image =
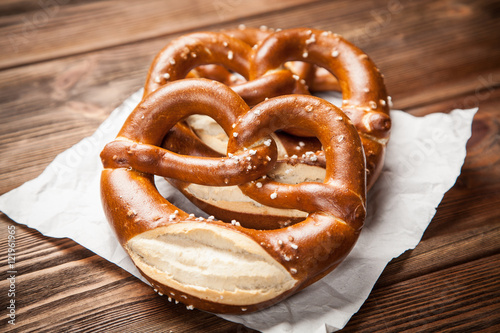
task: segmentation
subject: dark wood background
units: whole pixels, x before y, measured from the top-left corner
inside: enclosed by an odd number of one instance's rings
[[[240,24],[281,28],[303,26],[335,31],[353,41],[371,56],[385,75],[388,89],[396,108],[418,115],[479,106],[462,173],[454,187],[446,194],[420,244],[388,265],[365,304],[342,332],[457,331],[461,332],[500,331],[500,2],[492,0],[452,0],[442,1],[378,0],[346,1],[269,0],[95,1],[69,0],[5,0],[0,2],[0,195],[39,175],[55,156],[92,133],[116,106],[143,85],[148,67],[155,54],[172,38],[188,32],[236,27]],[[213,315],[171,304],[135,278],[69,239],[49,239],[0,213],[0,314],[0,328],[20,332],[36,331],[171,332],[251,332],[244,326],[225,321]],[[9,225],[16,225],[17,276],[16,283],[16,326],[7,325],[7,238]]]

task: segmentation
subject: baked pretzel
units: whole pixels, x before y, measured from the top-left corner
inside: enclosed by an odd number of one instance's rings
[[[257,43],[248,73],[249,82],[265,76],[290,63],[297,64],[306,62],[334,74],[338,79],[342,87],[343,101],[342,109],[346,112],[354,123],[361,137],[366,156],[367,170],[367,187],[371,188],[381,172],[390,129],[390,124],[388,99],[382,76],[367,55],[338,35],[323,31],[308,29],[291,29],[272,33],[266,32],[267,37],[261,41],[256,37],[252,40],[251,30],[246,29],[229,34],[246,43]],[[227,221],[236,217],[246,226],[265,229],[291,224],[303,218],[305,214],[296,210],[272,209],[242,195],[238,188],[209,189],[205,187],[173,180],[172,183],[195,204],[207,212]],[[290,179],[288,175],[304,175],[312,180],[321,181],[324,175],[325,158],[318,140],[302,137],[292,136],[280,133],[277,142],[281,150],[279,167],[273,170],[271,176],[287,182],[296,182],[301,180]],[[204,135],[203,141],[191,139],[192,145],[179,146],[187,140],[174,136],[169,137],[165,143],[169,149],[201,154],[208,149],[204,146],[205,139],[221,135]],[[201,126],[192,126],[200,137],[209,125],[203,122]],[[212,149],[211,154],[225,154],[225,147],[223,139],[215,153]],[[235,211],[235,207],[243,207],[243,211]],[[190,135],[197,137],[192,131],[186,131]]]
[[[250,79],[261,76],[280,67],[285,61],[303,60],[317,65],[326,69],[335,75],[340,82],[343,98],[342,109],[353,122],[360,133],[367,158],[368,186],[371,186],[381,170],[385,144],[387,143],[391,123],[389,113],[388,99],[382,76],[376,66],[367,55],[338,35],[323,31],[310,29],[290,29],[275,33],[260,44],[255,54],[250,72]]]
[[[223,84],[203,79],[186,79],[164,85],[139,103],[124,124],[115,141],[107,145],[101,154],[104,167],[101,178],[101,195],[105,213],[119,240],[137,267],[158,293],[187,305],[188,309],[197,308],[218,313],[247,313],[272,305],[319,279],[336,267],[351,250],[361,230],[365,216],[365,166],[362,146],[356,130],[341,110],[320,98],[303,95],[292,95],[272,98],[250,110],[239,95]],[[244,228],[235,221],[227,223],[210,218],[197,218],[177,208],[158,193],[153,178],[158,166],[162,177],[165,173],[184,181],[197,181],[203,184],[225,184],[226,171],[211,169],[212,160],[200,157],[188,159],[159,147],[163,137],[178,121],[193,113],[201,113],[214,118],[226,132],[229,137],[227,157],[218,160],[221,165],[232,159],[253,161],[244,164],[254,173],[239,171],[244,174],[241,185],[244,192],[277,207],[302,209],[309,214],[302,222],[285,228],[266,231]],[[323,183],[280,184],[266,179],[265,175],[276,160],[276,147],[269,135],[292,124],[300,124],[316,135],[323,145],[326,158],[326,176]],[[214,177],[204,178],[212,172],[222,180],[213,183]],[[203,175],[193,180],[192,173]],[[185,170],[176,169],[180,163]]]
[[[247,81],[239,85],[232,85],[231,88],[241,96],[247,104],[254,105],[270,97],[293,93],[309,93],[301,80],[297,79],[293,73],[286,69],[278,69],[253,80],[248,80],[251,59],[253,55],[253,49],[249,44],[241,40],[222,33],[200,32],[179,37],[164,48],[155,58],[150,68],[144,91],[144,98],[167,82],[183,79],[193,70],[203,65],[214,64],[220,65],[244,77]],[[186,142],[201,146],[198,151],[209,151],[200,140],[196,140],[196,135],[183,123],[178,123],[169,136],[169,140],[166,144],[171,150],[180,152]],[[306,145],[302,146],[297,142],[292,148],[299,147],[298,151],[293,151],[300,156],[308,152]],[[181,183],[180,181],[170,180],[183,191],[190,183]],[[269,228],[277,218],[270,216],[271,221],[264,227]],[[196,201],[196,197],[187,192],[182,193]],[[225,216],[223,218],[229,221],[236,217]],[[219,210],[221,205],[217,203],[213,208]],[[316,151],[322,146],[316,141]],[[287,145],[280,142],[280,148]],[[200,201],[199,205],[202,209],[204,204]],[[248,223],[247,219],[243,218],[243,223]]]

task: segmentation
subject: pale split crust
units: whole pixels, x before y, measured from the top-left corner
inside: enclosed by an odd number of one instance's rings
[[[185,222],[158,228],[142,233],[129,240],[125,247],[137,267],[153,280],[176,290],[180,293],[179,298],[184,293],[212,302],[236,306],[246,306],[271,300],[294,287],[297,282],[283,266],[275,260],[257,243],[243,234],[206,223]]]

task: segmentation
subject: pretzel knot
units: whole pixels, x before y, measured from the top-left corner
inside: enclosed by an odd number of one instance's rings
[[[337,266],[349,252],[357,239],[365,217],[365,164],[363,150],[357,130],[341,110],[320,98],[304,95],[290,95],[271,98],[250,109],[239,95],[223,84],[203,79],[184,79],[164,85],[143,99],[128,118],[115,140],[107,145],[101,154],[104,167],[101,179],[101,193],[105,212],[120,241],[138,268],[158,292],[192,307],[220,313],[244,313],[254,311],[275,303],[316,281]],[[266,205],[304,210],[308,215],[302,222],[283,228],[271,230],[259,230],[242,227],[235,221],[227,223],[210,218],[196,218],[176,207],[158,193],[153,180],[154,174],[184,181],[216,186],[238,184],[243,192]],[[297,124],[311,132],[323,144],[326,163],[326,176],[323,183],[307,182],[294,185],[278,183],[265,176],[274,167],[277,160],[277,149],[271,134]],[[229,138],[226,157],[210,158],[198,156],[182,156],[161,147],[162,139],[174,125],[194,113],[210,116],[223,128]]]
[[[207,32],[195,33],[182,36],[168,44],[156,57],[151,66],[146,83],[144,97],[165,84],[188,76],[207,75],[225,82],[250,105],[256,105],[266,99],[287,94],[310,94],[308,87],[321,86],[325,79],[317,75],[319,68],[328,74],[329,85],[332,89],[332,78],[335,82],[335,89],[340,88],[343,100],[341,108],[354,124],[361,139],[366,159],[367,189],[371,188],[381,172],[391,125],[389,114],[389,99],[379,70],[366,54],[340,36],[326,31],[299,28],[279,31],[252,29],[236,29],[219,33]],[[278,209],[248,198],[237,189],[227,188],[214,190],[179,180],[169,180],[190,200],[205,211],[227,221],[236,218],[244,225],[252,228],[271,229],[300,221],[305,215],[298,210],[282,208]],[[323,179],[326,165],[321,143],[299,124],[289,123],[284,132],[276,132],[273,136],[277,142],[279,166],[272,171],[275,177],[288,181],[287,172],[297,169],[309,179]],[[177,125],[166,138],[163,146],[180,153],[216,157],[225,155],[227,137],[221,140],[225,132],[213,132],[211,124],[189,117],[184,124]]]

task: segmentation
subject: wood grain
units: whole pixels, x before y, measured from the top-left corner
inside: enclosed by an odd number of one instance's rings
[[[0,69],[85,52],[138,41],[209,25],[218,22],[243,19],[249,16],[257,15],[312,2],[308,0],[278,0],[270,1],[260,0],[249,2],[237,0],[191,1],[165,1],[161,0],[137,1],[96,1],[42,0],[30,5],[27,11],[0,19],[0,34],[6,37],[0,40],[0,49],[5,50],[0,55]]]
[[[378,65],[383,73],[396,107],[418,116],[460,108],[480,107],[472,125],[472,134],[462,172],[453,188],[446,194],[419,245],[390,262],[367,301],[343,331],[348,332],[419,332],[424,331],[495,332],[500,330],[500,264],[500,50],[500,3],[494,0],[398,1],[390,0],[334,1],[256,1],[251,4],[240,0],[160,2],[156,1],[7,0],[0,3],[0,119],[0,193],[4,193],[39,175],[55,156],[92,133],[114,108],[143,85],[149,64],[154,56],[168,41],[185,32],[231,28],[241,23],[257,27],[263,25],[282,28],[305,26],[338,32],[362,47]],[[97,331],[110,332],[253,332],[247,328],[196,310],[190,311],[159,296],[139,280],[69,239],[50,239],[0,214],[0,261],[6,263],[8,226],[16,226],[18,325],[9,327],[5,316],[0,317],[0,327],[15,332]],[[7,304],[5,265],[0,286],[0,306]],[[51,8],[53,13],[44,24],[43,18]]]
[[[489,331],[493,332],[500,327],[500,321],[498,314],[500,299],[500,290],[497,285],[500,277],[500,254],[444,269],[383,288],[376,288],[359,313],[349,323],[342,332],[399,332],[403,331],[418,332],[442,332],[446,331],[469,332]],[[490,289],[489,293],[483,292]],[[371,320],[367,321],[368,316]]]
[[[462,96],[468,91],[479,91],[478,99],[486,97],[484,89],[493,89],[500,84],[500,72],[498,64],[500,57],[500,21],[497,14],[484,18],[482,13],[490,9],[491,1],[474,1],[467,3],[467,14],[464,19],[469,25],[450,16],[455,6],[462,8],[466,4],[436,4],[432,1],[403,5],[398,12],[393,9],[387,24],[380,27],[379,34],[371,33],[367,39],[367,22],[377,22],[375,18],[389,11],[386,2],[367,3],[362,13],[346,2],[326,2],[314,3],[306,7],[293,7],[282,11],[269,13],[265,17],[257,16],[247,21],[250,26],[267,25],[284,28],[305,25],[300,23],[300,17],[314,17],[314,27],[334,30],[360,42],[385,74],[388,87],[396,107],[406,109],[441,101],[444,96]],[[30,65],[28,71],[23,67],[8,69],[0,72],[0,133],[4,151],[0,151],[7,158],[0,162],[0,174],[5,175],[13,160],[20,161],[15,175],[0,180],[0,190],[7,191],[36,176],[40,171],[30,167],[31,161],[43,161],[45,166],[59,153],[92,133],[106,116],[129,95],[143,85],[145,74],[153,57],[167,42],[178,34],[163,37],[74,56]],[[48,130],[46,122],[51,119],[61,119],[65,121],[54,126],[44,151],[33,158],[31,154],[38,151],[37,140],[28,140],[39,135],[40,128]],[[478,72],[462,70],[465,62],[477,64]],[[431,61],[426,54],[434,53],[449,61]],[[475,47],[473,59],[468,53],[455,51],[460,48],[466,50]],[[431,25],[435,28],[431,33],[421,31],[421,26]],[[218,24],[217,28],[234,27],[234,22]],[[453,38],[449,44],[444,44],[440,40],[450,40],[455,33],[463,38]],[[331,12],[338,13],[339,17],[332,23]],[[436,78],[435,73],[437,69],[447,74]],[[391,26],[398,28],[398,34],[390,34]],[[405,14],[414,12],[413,19],[407,19]],[[485,23],[492,30],[487,30],[477,21]],[[28,171],[27,177],[23,178],[21,169]],[[48,105],[48,109],[41,109],[39,105]],[[10,121],[20,126],[10,126]],[[428,48],[424,53],[421,45]],[[479,102],[473,99],[468,104]],[[426,64],[416,68],[415,64]],[[47,111],[52,113],[46,118]]]

